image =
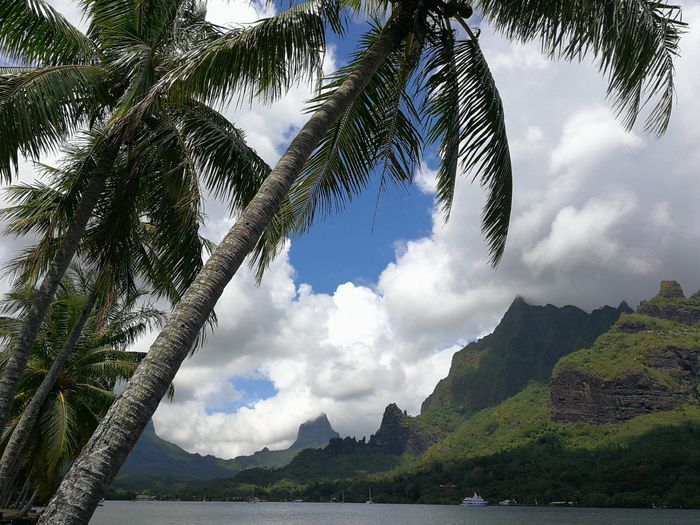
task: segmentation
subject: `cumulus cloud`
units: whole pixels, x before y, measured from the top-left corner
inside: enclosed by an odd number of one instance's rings
[[[154,420],[159,431],[189,449],[230,457],[266,446],[288,446],[293,439],[299,423],[321,412],[327,412],[334,426],[343,434],[366,435],[376,430],[385,405],[397,400],[397,392],[410,392],[410,396],[402,396],[404,406],[414,412],[445,372],[455,347],[413,356],[405,340],[392,332],[387,301],[374,290],[350,283],[340,285],[333,295],[315,293],[308,285],[296,286],[286,252],[275,262],[260,288],[255,286],[249,269],[242,269],[227,288],[217,307],[219,326],[205,347],[185,362],[175,381],[176,395],[173,403],[162,403]],[[272,381],[277,393],[269,399],[253,400],[232,413],[214,409],[238,398],[231,380],[246,372]]]

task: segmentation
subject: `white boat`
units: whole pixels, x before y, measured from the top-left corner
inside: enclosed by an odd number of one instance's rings
[[[475,506],[480,507],[488,505],[488,501],[485,500],[480,496],[476,493],[471,497],[465,497],[462,502],[462,505],[467,506]]]
[[[369,499],[364,503],[369,504],[373,504],[372,498],[371,489],[369,489]]]
[[[513,499],[506,499],[499,502],[500,507],[501,506],[506,506],[517,505],[517,501]]]

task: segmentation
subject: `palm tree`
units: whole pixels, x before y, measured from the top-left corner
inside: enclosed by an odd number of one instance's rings
[[[31,485],[43,500],[52,494],[65,467],[78,453],[116,396],[113,391],[118,381],[124,381],[130,377],[143,355],[125,351],[127,347],[154,325],[162,322],[162,313],[148,305],[137,308],[136,304],[143,297],[141,292],[132,293],[116,301],[105,302],[107,296],[98,292],[80,271],[76,270],[62,281],[45,323],[36,341],[16,396],[10,429],[19,424],[27,410],[37,410],[36,425],[31,428],[30,438],[23,444],[21,462],[18,468],[22,481],[18,486]],[[94,312],[89,316],[82,336],[78,339],[65,367],[43,394],[44,399],[37,409],[32,407],[40,391],[46,388],[47,380],[56,357],[65,347],[64,342],[73,335],[72,327],[79,323],[86,310],[90,309],[90,302],[96,302]],[[7,312],[21,312],[30,304],[35,291],[26,286],[14,290],[4,302],[3,309]],[[22,326],[16,317],[0,317],[0,338],[7,340],[17,336]]]
[[[245,204],[244,196],[255,190],[266,171],[247,154],[236,158],[243,148],[230,143],[222,133],[225,119],[184,84],[161,82],[188,57],[190,64],[198,65],[197,54],[203,48],[213,48],[237,63],[236,92],[242,97],[257,95],[273,99],[301,75],[314,73],[319,68],[324,40],[323,23],[313,8],[297,10],[264,21],[256,26],[226,31],[205,21],[202,3],[192,0],[86,0],[82,2],[90,26],[85,36],[43,0],[8,0],[0,3],[0,51],[32,67],[6,68],[0,78],[0,177],[9,180],[17,170],[18,154],[36,158],[82,131],[100,129],[92,143],[82,180],[83,187],[70,222],[59,234],[60,240],[32,304],[26,314],[21,335],[15,339],[0,384],[0,428],[4,426],[30,350],[54,294],[77,249],[80,240],[121,150],[134,150],[133,162],[148,165],[150,148],[173,149],[182,170],[199,172],[212,192],[229,195],[234,206]]]
[[[167,182],[174,179],[173,168],[166,158],[156,161],[157,151],[151,151],[153,165],[148,173],[132,174],[139,182],[137,187],[122,184],[128,177],[126,171],[130,163],[125,151],[117,160],[114,172],[107,182],[106,188],[97,204],[78,251],[84,263],[93,268],[92,273],[98,276],[84,308],[35,397],[27,406],[14,429],[0,461],[0,501],[11,487],[14,468],[44,400],[69,356],[95,304],[98,292],[105,296],[104,302],[136,291],[144,283],[157,295],[166,296],[174,305],[201,268],[203,249],[211,249],[211,243],[200,237],[198,230],[202,218],[199,199],[193,197],[199,193],[196,178],[169,188]],[[43,265],[48,264],[58,241],[53,234],[60,224],[70,222],[71,211],[69,195],[80,191],[80,176],[87,146],[75,144],[69,148],[62,169],[43,167],[54,185],[39,184],[10,187],[9,192],[16,205],[0,212],[8,223],[7,231],[17,235],[40,234],[40,241],[10,264],[22,283],[32,282],[33,276],[43,273]]]
[[[378,77],[385,63],[400,54],[409,57],[395,65],[404,77],[413,77],[404,71],[423,64],[416,58],[425,56],[423,91],[428,99],[425,108],[432,122],[427,140],[440,144],[444,160],[439,172],[439,197],[449,210],[452,182],[461,157],[463,167],[475,169],[490,191],[482,224],[495,262],[503,251],[510,207],[510,170],[501,103],[479,46],[478,33],[466,23],[472,11],[469,5],[438,0],[406,1],[393,3],[369,2],[361,5],[391,10],[387,21],[350,70],[326,94],[256,194],[183,297],[120,398],[109,411],[64,480],[39,521],[45,524],[85,524],[89,520],[105,487],[110,483],[162,398],[191,345],[225,287],[270,224],[313,152],[331,141],[331,151],[341,151],[328,135]],[[571,60],[591,53],[610,80],[610,94],[630,125],[648,98],[656,103],[646,124],[650,130],[664,132],[673,102],[673,63],[683,25],[678,7],[651,0],[560,0],[482,0],[475,5],[493,26],[515,41],[539,39],[548,54]],[[186,66],[180,82],[219,94],[225,82],[227,61],[214,51],[206,64],[222,66],[217,77],[206,76],[210,69]],[[353,133],[392,138],[383,151],[395,151],[393,140],[402,141],[401,133],[380,133],[361,127],[364,121],[355,119]],[[352,179],[331,180],[340,193],[351,194],[360,188]],[[455,21],[467,36],[460,40],[451,25]],[[394,107],[405,99],[394,96]]]

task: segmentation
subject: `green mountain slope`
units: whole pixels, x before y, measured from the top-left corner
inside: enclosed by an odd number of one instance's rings
[[[162,489],[177,497],[246,498],[252,493],[268,499],[287,499],[364,501],[370,488],[376,502],[456,503],[475,490],[493,502],[508,498],[531,504],[565,501],[594,506],[700,506],[700,292],[686,298],[677,282],[663,281],[658,296],[642,303],[635,314],[624,303],[617,309],[607,307],[588,314],[576,308],[534,307],[516,299],[494,333],[456,353],[449,376],[438,385],[418,418],[411,418],[394,404],[387,406],[380,430],[368,440],[334,439],[323,449],[306,449],[281,469],[250,469],[230,479]]]
[[[434,391],[423,403],[419,419],[445,429],[452,430],[467,417],[477,411],[495,404],[517,393],[531,381],[547,381],[556,362],[562,357],[576,350],[589,346],[616,321],[622,313],[628,313],[632,311],[624,302],[617,308],[606,306],[589,314],[573,306],[558,308],[552,305],[542,306],[529,305],[521,298],[516,298],[493,333],[467,346],[455,354],[448,376],[439,382]]]
[[[159,437],[156,433],[152,422],[150,422],[122,467],[112,486],[120,489],[139,490],[172,485],[181,482],[227,478],[247,469],[256,468],[269,469],[282,467],[289,464],[304,448],[324,447],[331,438],[339,436],[331,427],[325,413],[316,418],[305,422],[300,426],[295,443],[288,449],[275,451],[265,448],[248,456],[240,456],[230,460],[220,459],[210,455],[206,456],[190,453],[178,446]]]
[[[670,410],[637,417],[620,424],[571,423],[554,421],[549,400],[550,388],[546,384],[532,383],[520,393],[494,407],[483,410],[471,417],[440,443],[432,447],[421,459],[421,466],[437,462],[446,463],[490,456],[520,448],[534,443],[556,441],[563,449],[574,450],[580,449],[593,450],[603,447],[624,447],[630,440],[641,437],[653,430],[662,427],[678,427],[694,421],[700,426],[700,407],[683,403]]]
[[[156,433],[152,422],[149,423],[142,435],[121,469],[117,479],[117,486],[124,486],[133,478],[144,476],[159,477],[169,477],[186,480],[201,479],[213,479],[219,477],[231,476],[236,470],[230,463],[215,457],[189,453],[180,447],[161,438]]]

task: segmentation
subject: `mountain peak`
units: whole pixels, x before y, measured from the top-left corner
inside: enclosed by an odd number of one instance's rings
[[[325,412],[314,418],[306,421],[300,425],[296,440],[289,449],[300,449],[322,447],[326,446],[331,439],[341,437],[332,427]]]
[[[607,306],[589,313],[574,306],[557,307],[552,305],[540,306],[527,304],[521,297],[517,297],[492,333],[453,354],[449,375],[440,381],[433,392],[422,404],[420,419],[446,430],[452,430],[470,414],[496,404],[517,393],[531,381],[547,381],[555,364],[561,357],[579,349],[590,346],[599,336],[610,328],[626,310]]]
[[[619,305],[617,309],[619,311],[623,313],[633,313],[633,310],[626,301],[623,300]]]
[[[660,284],[660,289],[658,295],[659,297],[668,298],[685,298],[684,292],[681,286],[677,281],[673,280],[662,280]]]
[[[700,292],[695,293],[691,297],[686,298],[682,289],[678,282],[670,280],[661,281],[659,293],[651,299],[646,301],[641,301],[637,309],[637,313],[692,325],[696,324],[700,322]]]
[[[394,403],[390,403],[385,409],[379,430],[370,438],[369,445],[380,449],[383,453],[391,455],[401,455],[406,454],[418,456],[427,450],[430,446],[438,441],[442,434],[439,430],[408,415]]]

